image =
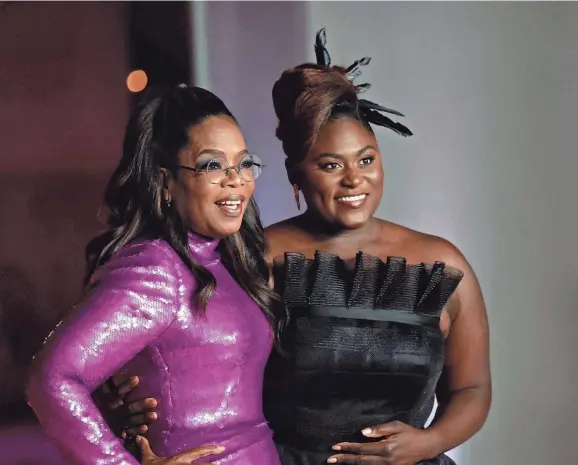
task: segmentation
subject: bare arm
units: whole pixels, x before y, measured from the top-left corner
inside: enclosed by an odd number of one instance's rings
[[[434,423],[426,430],[432,439],[432,456],[438,455],[463,443],[473,436],[483,425],[487,417],[491,402],[491,377],[489,359],[489,331],[486,309],[479,284],[474,272],[462,254],[452,244],[442,241],[440,255],[447,264],[464,271],[464,278],[458,287],[447,308],[451,321],[450,331],[446,343],[446,366],[437,390],[439,406]]]

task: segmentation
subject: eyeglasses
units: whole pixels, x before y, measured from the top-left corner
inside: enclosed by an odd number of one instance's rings
[[[200,164],[200,166],[195,168],[183,165],[176,165],[180,168],[194,172],[205,174],[210,184],[220,184],[229,177],[231,170],[235,170],[244,182],[252,182],[259,177],[264,166],[259,157],[252,154],[248,154],[243,157],[238,164],[231,166],[225,158],[219,157],[215,157],[207,161]]]

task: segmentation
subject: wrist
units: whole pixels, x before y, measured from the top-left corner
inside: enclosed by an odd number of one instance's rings
[[[442,444],[442,440],[439,433],[435,427],[423,429],[423,447],[424,455],[423,459],[432,459],[444,453],[445,451]]]

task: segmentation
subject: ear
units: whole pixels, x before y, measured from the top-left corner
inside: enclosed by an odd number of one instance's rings
[[[160,182],[163,198],[163,200],[168,201],[172,200],[172,188],[174,184],[174,178],[170,170],[165,168],[161,168],[160,173]]]

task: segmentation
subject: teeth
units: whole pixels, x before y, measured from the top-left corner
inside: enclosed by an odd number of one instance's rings
[[[226,200],[228,201],[223,201],[215,202],[219,205],[240,205],[242,201],[238,200]]]
[[[343,202],[354,202],[362,200],[366,198],[368,196],[365,194],[360,194],[362,195],[340,197],[336,200]]]

